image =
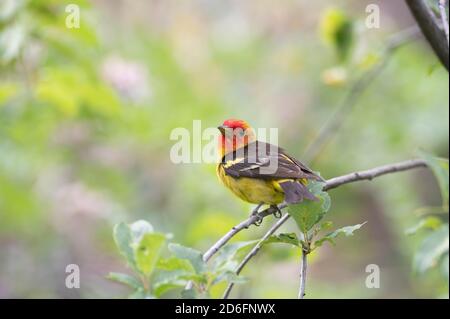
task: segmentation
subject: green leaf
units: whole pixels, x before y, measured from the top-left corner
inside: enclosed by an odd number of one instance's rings
[[[414,257],[413,262],[413,268],[415,272],[421,274],[433,267],[436,266],[440,259],[443,255],[448,253],[449,247],[449,231],[448,224],[445,224],[435,231],[432,232],[429,236],[424,239]]]
[[[137,289],[142,288],[143,290],[142,282],[136,278],[127,274],[122,273],[110,272],[107,277],[109,279],[117,282],[131,287],[132,288]]]
[[[225,271],[220,274],[213,280],[212,285],[214,285],[224,281],[229,282],[227,283],[242,284],[248,282],[248,279],[245,277],[237,275],[235,271]]]
[[[197,291],[193,288],[189,289],[186,289],[181,292],[181,298],[184,299],[196,299],[198,296]]]
[[[310,182],[308,188],[312,194],[313,194],[319,199],[318,201],[306,200],[300,203],[291,205],[288,206],[288,212],[295,221],[300,229],[303,233],[307,233],[312,227],[320,221],[330,208],[331,204],[331,200],[327,192],[322,191],[323,183],[317,182]]]
[[[430,168],[433,172],[438,182],[441,192],[443,202],[443,206],[448,209],[449,201],[449,164],[448,159],[438,158],[424,152],[420,152],[421,157],[425,160]]]
[[[218,267],[220,266],[225,262],[231,260],[235,257],[237,253],[246,247],[256,244],[259,240],[252,240],[250,241],[238,242],[225,245],[218,253],[214,260],[214,267]]]
[[[139,242],[145,234],[154,232],[153,226],[151,224],[144,220],[139,220],[129,225],[131,232],[133,242]]]
[[[164,247],[166,240],[166,235],[159,233],[145,233],[142,237],[139,243],[134,243],[133,245],[136,264],[140,272],[146,276],[149,278],[155,268],[163,247]]]
[[[322,223],[320,224],[322,225],[318,226],[317,230],[318,232],[321,231],[331,229],[333,226],[333,222],[329,221],[327,221]]]
[[[203,276],[195,274],[195,273],[183,270],[176,270],[174,271],[164,271],[160,272],[155,276],[154,280],[153,289],[153,293],[158,297],[170,290],[176,288],[183,287],[191,280],[198,283],[202,283],[207,282]]]
[[[194,268],[196,272],[196,273],[200,273],[204,272],[206,268],[206,264],[203,260],[201,252],[194,249],[177,244],[170,244],[169,246],[169,250],[177,257],[181,259],[185,259],[189,261]]]
[[[144,289],[139,289],[137,290],[128,296],[129,299],[141,299],[150,298],[153,296],[148,294],[147,294]]]
[[[271,236],[265,241],[265,244],[276,243],[283,243],[292,245],[297,246],[301,246],[301,245],[300,241],[295,233],[282,233],[282,234]]]
[[[321,35],[323,40],[328,43],[334,46],[337,54],[340,61],[344,61],[348,58],[353,42],[353,23],[351,19],[347,16],[345,12],[339,9],[331,8],[326,10],[321,19],[320,26]]]
[[[125,223],[122,222],[114,226],[113,233],[114,240],[118,248],[120,253],[125,257],[129,266],[133,269],[137,271],[138,270],[136,264],[133,248],[131,247],[132,239],[131,231],[129,226]]]
[[[157,298],[164,294],[171,290],[181,288],[179,287],[184,287],[187,283],[187,281],[185,280],[178,280],[180,281],[176,281],[164,283],[159,283],[153,287],[153,292]]]
[[[341,234],[343,234],[346,236],[352,236],[354,231],[360,229],[366,222],[363,223],[350,226],[346,226],[338,229],[326,235],[320,239],[315,241],[314,244],[314,248],[316,248],[322,246],[325,241],[327,241],[333,244],[334,244],[334,239]]]
[[[423,229],[431,229],[435,230],[436,229],[442,224],[442,221],[438,218],[433,216],[429,216],[419,221],[419,223],[412,227],[406,230],[405,233],[407,235],[412,235]]]
[[[193,267],[189,261],[185,259],[181,259],[173,256],[172,257],[165,259],[159,259],[157,264],[157,268],[163,270],[169,271],[178,270],[192,271],[193,272],[195,271]]]

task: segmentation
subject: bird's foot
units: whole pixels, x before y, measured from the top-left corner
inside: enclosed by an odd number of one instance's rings
[[[256,221],[253,224],[256,226],[260,226],[262,224],[263,218],[264,217],[260,216],[257,212],[257,214],[253,215],[257,217]]]
[[[260,203],[254,208],[250,216],[251,217],[257,217],[256,221],[254,223],[255,226],[260,226],[263,220],[263,217],[259,215],[259,209],[263,204],[264,203]]]
[[[273,215],[275,218],[280,219],[282,217],[282,213],[279,207],[277,206],[279,205],[271,205],[271,208],[275,209],[275,213],[274,211]]]

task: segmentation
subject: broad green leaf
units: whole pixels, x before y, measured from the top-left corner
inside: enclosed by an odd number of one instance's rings
[[[199,283],[204,283],[207,281],[203,276],[195,274],[195,273],[183,270],[176,270],[174,271],[162,271],[157,274],[154,279],[153,289],[153,293],[158,297],[170,290],[173,289],[186,286],[189,281],[193,281]]]
[[[413,264],[413,268],[415,272],[420,274],[437,265],[440,259],[443,255],[448,253],[449,247],[449,231],[448,224],[445,224],[435,231],[432,232],[429,236],[424,239],[414,257]]]
[[[185,259],[189,261],[194,268],[196,272],[196,273],[200,273],[204,272],[206,268],[206,264],[203,260],[201,252],[194,249],[177,244],[170,244],[169,246],[169,250],[177,257],[181,259]]]
[[[143,288],[142,283],[141,281],[134,277],[127,274],[122,273],[110,272],[107,277],[108,279],[127,285],[135,289]]]
[[[412,227],[406,230],[406,235],[412,235],[423,229],[437,229],[442,223],[442,221],[438,218],[433,216],[429,216],[419,221],[419,223]]]
[[[115,225],[113,231],[114,240],[118,248],[120,253],[125,257],[130,267],[137,271],[137,268],[134,254],[133,249],[131,246],[132,241],[132,237],[130,227],[125,223],[121,222],[121,223]]]
[[[142,237],[139,243],[134,243],[133,245],[136,264],[140,272],[142,272],[145,276],[150,277],[156,265],[166,241],[166,235],[159,233],[145,233]]]
[[[295,233],[282,233],[282,234],[271,236],[265,241],[265,244],[276,243],[283,243],[292,245],[297,246],[301,246],[301,245],[300,241]]]
[[[178,270],[192,271],[193,272],[195,271],[193,267],[189,261],[185,259],[181,259],[173,256],[166,259],[159,259],[157,264],[157,268],[163,270],[169,271]]]
[[[175,270],[171,271],[160,271],[156,274],[155,275],[153,279],[155,285],[172,281],[183,280],[187,281],[191,280],[200,283],[205,283],[206,279],[204,275],[200,275],[195,273],[191,271],[183,270]]]
[[[223,276],[223,274],[227,273],[228,272],[232,272],[234,273],[238,266],[238,261],[236,260],[230,260],[221,264],[220,267],[215,268],[212,272],[208,273],[211,276],[209,277],[215,278]]]
[[[424,152],[421,152],[420,154],[422,158],[426,161],[428,165],[433,172],[438,182],[441,192],[443,202],[443,206],[448,209],[449,201],[449,164],[448,159],[438,158]]]
[[[159,283],[153,287],[153,292],[155,296],[159,298],[162,295],[173,289],[177,289],[186,285],[188,281],[184,280],[180,280],[176,281],[173,281],[165,283],[166,282],[160,283]]]
[[[303,233],[307,233],[312,227],[320,221],[329,209],[331,205],[331,200],[327,192],[322,191],[323,183],[316,182],[312,182],[308,185],[308,189],[319,199],[318,201],[306,200],[300,203],[291,205],[288,206],[288,212],[297,224],[299,228]]]
[[[333,226],[333,222],[329,221],[326,221],[322,223],[316,228],[316,233],[320,233],[318,232],[323,231],[331,229]]]
[[[363,223],[350,226],[346,226],[338,229],[326,235],[320,239],[315,241],[314,244],[314,248],[316,248],[322,246],[325,241],[327,241],[333,244],[334,244],[334,239],[341,234],[343,234],[346,236],[352,236],[354,231],[360,229],[366,222]]]

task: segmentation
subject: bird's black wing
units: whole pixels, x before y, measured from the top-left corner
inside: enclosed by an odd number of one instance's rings
[[[263,142],[254,142],[241,149],[237,150],[228,156],[226,156],[221,160],[226,174],[235,177],[243,177],[267,179],[310,179],[323,181],[323,179],[302,163],[286,153],[282,148]]]

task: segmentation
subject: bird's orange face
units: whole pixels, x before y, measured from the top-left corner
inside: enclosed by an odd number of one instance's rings
[[[246,121],[234,119],[229,119],[224,121],[222,125],[218,127],[221,133],[219,140],[220,155],[223,156],[240,148],[245,146],[250,143],[255,141],[256,139],[255,133],[253,129]]]

